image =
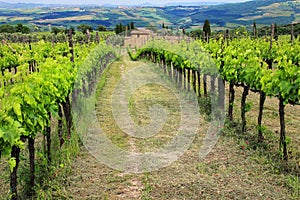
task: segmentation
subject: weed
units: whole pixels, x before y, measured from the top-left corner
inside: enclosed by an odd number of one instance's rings
[[[210,120],[210,116],[212,112],[212,108],[211,99],[210,97],[200,97],[199,99],[198,97],[198,102],[200,113],[205,116],[207,120]]]
[[[287,178],[287,186],[290,188],[291,192],[291,198],[294,199],[299,199],[300,197],[300,181],[299,176],[291,175],[290,174]]]
[[[151,200],[152,198],[150,197],[150,193],[151,193],[153,188],[152,187],[150,183],[149,177],[149,173],[146,173],[145,172],[143,181],[144,187],[142,195],[142,199],[145,200]]]

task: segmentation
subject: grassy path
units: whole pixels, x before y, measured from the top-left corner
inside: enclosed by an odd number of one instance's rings
[[[111,169],[98,161],[82,147],[81,153],[73,164],[71,176],[67,178],[66,190],[68,191],[70,199],[287,199],[291,198],[291,192],[286,185],[286,176],[274,173],[274,167],[265,157],[244,149],[240,145],[236,140],[226,136],[222,136],[211,153],[201,161],[198,156],[203,138],[207,130],[208,122],[200,118],[201,126],[192,145],[182,157],[171,165],[155,172],[136,174],[130,174]],[[118,61],[112,64],[105,75],[105,84],[100,93],[99,100],[96,106],[97,115],[100,125],[108,137],[114,144],[127,151],[138,152],[150,151],[169,141],[178,127],[175,126],[178,119],[178,111],[176,103],[169,103],[174,101],[174,97],[163,88],[153,85],[148,85],[141,90],[137,90],[130,99],[132,105],[130,112],[134,123],[144,125],[150,122],[147,115],[148,103],[152,105],[151,96],[156,94],[158,102],[168,106],[171,119],[167,120],[162,132],[151,138],[141,140],[132,137],[124,133],[116,124],[112,113],[111,98],[116,85],[123,74],[129,70],[142,64],[141,62],[131,62],[128,57],[123,57]]]

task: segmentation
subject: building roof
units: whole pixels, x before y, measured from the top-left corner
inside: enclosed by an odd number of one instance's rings
[[[138,29],[131,31],[131,35],[149,35],[153,33],[151,30],[149,30],[142,28],[138,28]]]

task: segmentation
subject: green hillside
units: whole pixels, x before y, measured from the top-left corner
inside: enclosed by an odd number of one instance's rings
[[[156,7],[114,7],[84,6],[38,6],[19,4],[1,4],[0,13],[0,23],[9,23],[13,24],[22,23],[29,24],[33,27],[47,29],[48,25],[65,27],[76,26],[83,23],[89,24],[95,27],[100,24],[113,28],[118,23],[128,24],[132,21],[139,27],[150,25],[159,26],[163,23],[171,27],[178,27],[192,28],[201,27],[205,19],[209,19],[214,28],[217,29],[221,27],[232,28],[239,26],[251,26],[255,20],[260,25],[270,25],[271,23],[284,24],[288,24],[294,22],[299,22],[300,18],[300,1],[269,0],[260,0],[256,1],[251,1],[243,3],[235,3],[218,5],[204,6],[178,6]]]

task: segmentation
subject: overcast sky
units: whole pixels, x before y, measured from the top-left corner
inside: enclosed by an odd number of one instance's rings
[[[138,4],[148,3],[157,4],[175,3],[180,2],[192,2],[190,3],[199,2],[224,2],[221,0],[136,0],[132,1],[128,0],[70,0],[22,0],[0,0],[1,1],[3,2],[14,3],[20,2],[25,3],[35,3],[54,4],[100,4],[98,5],[107,4],[121,5]],[[244,2],[248,0],[246,0],[225,0],[225,2]]]

